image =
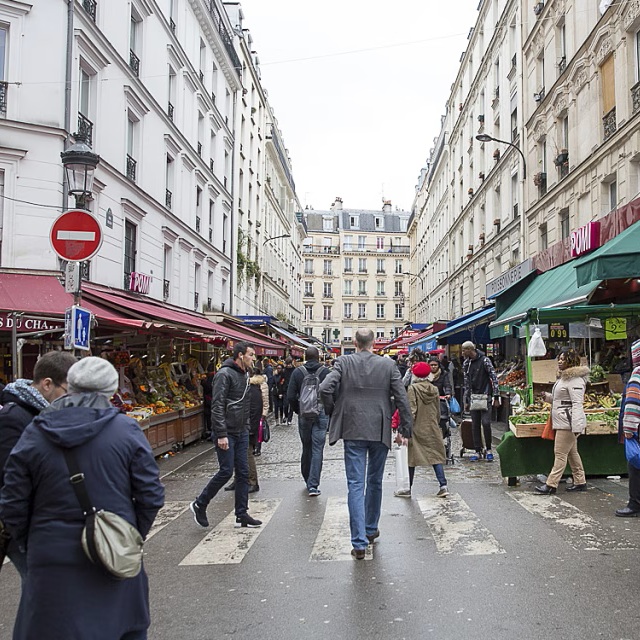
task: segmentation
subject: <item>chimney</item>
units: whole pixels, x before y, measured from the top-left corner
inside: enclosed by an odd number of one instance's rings
[[[342,210],[343,208],[343,199],[340,197],[336,197],[334,203],[331,208],[333,210]]]
[[[391,200],[385,200],[383,206],[383,212],[386,213],[391,213],[392,209],[392,205]]]

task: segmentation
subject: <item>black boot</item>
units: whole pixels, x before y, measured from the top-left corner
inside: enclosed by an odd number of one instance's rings
[[[543,485],[535,487],[535,490],[539,493],[547,495],[555,494],[556,492],[556,488],[548,485],[547,484],[543,484]]]

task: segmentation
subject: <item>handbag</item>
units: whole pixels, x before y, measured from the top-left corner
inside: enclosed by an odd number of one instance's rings
[[[634,437],[632,438],[625,438],[624,442],[625,446],[625,455],[628,463],[637,469],[640,469],[640,444],[638,440]]]
[[[111,576],[122,579],[136,577],[142,569],[143,546],[143,538],[136,528],[119,515],[105,510],[96,510],[89,497],[84,480],[84,474],[80,471],[75,454],[71,449],[62,449],[70,475],[70,481],[85,517],[85,526],[82,531],[81,542],[84,553],[93,563],[99,566]]]
[[[266,417],[262,417],[259,424],[258,433],[258,443],[264,443],[269,442],[270,438],[270,428],[268,423]]]
[[[555,431],[552,427],[552,417],[551,412],[542,431],[541,438],[549,440],[555,440]]]
[[[396,490],[406,491],[410,490],[409,472],[408,465],[408,446],[397,446],[394,450],[396,478]]]
[[[487,394],[471,393],[470,404],[470,411],[488,411],[488,398]]]
[[[461,413],[461,408],[459,403],[456,398],[452,396],[449,400],[449,406],[450,412],[454,414],[458,414]]]

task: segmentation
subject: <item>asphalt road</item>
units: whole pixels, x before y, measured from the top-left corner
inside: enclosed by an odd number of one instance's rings
[[[395,498],[393,461],[390,455],[386,473],[380,537],[363,562],[351,559],[345,500],[346,491],[340,446],[326,448],[321,497],[308,498],[299,474],[297,428],[274,427],[272,441],[264,446],[259,462],[260,492],[251,495],[250,511],[266,520],[261,530],[233,529],[233,495],[222,491],[207,510],[211,526],[207,531],[195,525],[187,506],[217,467],[210,443],[199,443],[160,463],[168,500],[146,545],[146,567],[151,580],[152,640],[207,640],[229,638],[272,640],[411,639],[534,639],[554,637],[565,640],[630,639],[639,637],[636,600],[640,542],[640,520],[615,518],[612,511],[626,503],[626,480],[590,479],[587,493],[539,497],[532,493],[533,477],[510,489],[499,476],[499,463],[460,461],[446,469],[451,495],[446,500],[433,497],[438,488],[431,470],[418,469],[412,499]],[[9,638],[20,591],[16,572],[7,564],[0,575],[0,639]]]

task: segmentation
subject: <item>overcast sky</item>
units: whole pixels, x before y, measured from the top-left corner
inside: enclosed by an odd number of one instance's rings
[[[296,188],[301,204],[327,210],[337,195],[343,198],[345,208],[380,209],[383,197],[399,208],[410,211],[420,170],[440,129],[440,119],[466,45],[468,34],[477,17],[478,0],[325,0],[318,2],[295,0],[241,0],[244,16],[244,27],[250,30],[260,62],[262,78],[292,161]]]

